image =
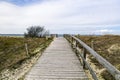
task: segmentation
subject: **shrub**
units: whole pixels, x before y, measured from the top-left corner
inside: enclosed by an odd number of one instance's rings
[[[24,33],[24,36],[27,37],[33,37],[31,38],[36,37],[41,37],[39,38],[44,37],[48,35],[49,35],[49,31],[45,30],[45,28],[40,26],[32,26],[28,28],[27,29],[27,33]]]

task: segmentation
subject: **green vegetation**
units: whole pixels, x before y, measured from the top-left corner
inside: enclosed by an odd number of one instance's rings
[[[97,52],[103,57],[107,60],[119,70],[120,70],[120,60],[119,62],[120,58],[120,36],[114,35],[105,35],[103,36],[78,36],[80,39],[88,45],[91,46],[91,42],[93,42],[94,48],[95,51]],[[111,76],[110,75],[106,70],[104,70],[99,74],[106,80],[113,80],[115,79]],[[100,70],[104,69],[103,68],[96,60],[92,55],[89,55],[88,59],[89,58],[92,64],[93,62],[95,66]]]
[[[0,72],[4,69],[11,68],[9,67],[16,68],[16,64],[21,64],[25,59],[29,58],[37,53],[36,52],[35,50],[38,48],[43,48],[41,49],[42,51],[45,47],[49,46],[48,45],[52,40],[52,38],[50,38],[47,40],[44,38],[24,38],[20,37],[22,38],[18,37],[0,37]],[[27,44],[28,48],[29,56],[28,56],[26,51],[25,44]]]

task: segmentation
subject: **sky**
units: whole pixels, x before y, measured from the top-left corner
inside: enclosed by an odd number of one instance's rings
[[[27,31],[25,29],[31,26],[43,26],[52,33],[67,34],[119,34],[120,36],[120,0],[0,0],[0,33],[5,34],[22,34]]]

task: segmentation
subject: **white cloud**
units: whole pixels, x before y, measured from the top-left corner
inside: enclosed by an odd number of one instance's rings
[[[107,26],[116,26],[116,25],[120,26],[120,15],[119,17],[120,11],[120,4],[119,6],[120,1],[118,0],[99,0],[101,1],[95,0],[44,0],[43,2],[39,3],[37,3],[25,6],[20,6],[14,5],[10,3],[4,2],[0,2],[0,33],[23,33],[28,26],[35,25],[42,25],[44,26],[52,32],[59,33],[91,33],[97,30],[102,30],[106,29]]]
[[[111,34],[115,31],[114,30],[106,29],[101,29],[103,30],[98,30],[94,31],[94,34],[104,34],[102,35],[107,34]]]

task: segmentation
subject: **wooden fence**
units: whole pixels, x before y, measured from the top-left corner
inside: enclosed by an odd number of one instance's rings
[[[91,74],[94,80],[98,80],[98,79],[95,73],[92,68],[91,68],[89,64],[86,60],[86,51],[90,53],[90,55],[91,53],[93,57],[94,56],[97,61],[105,68],[106,68],[106,69],[116,80],[120,80],[120,71],[118,70],[110,63],[105,59],[102,57],[95,51],[82,41],[76,37],[71,35],[64,35],[64,36],[71,44],[73,48],[77,54],[82,60],[83,64],[83,68],[85,69],[87,67]],[[81,49],[82,47],[82,51]]]

